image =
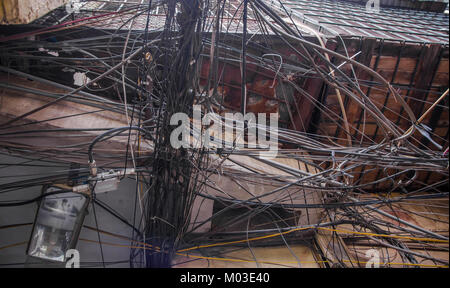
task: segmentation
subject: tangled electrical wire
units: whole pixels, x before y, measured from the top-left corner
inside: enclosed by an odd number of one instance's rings
[[[448,158],[441,150],[422,145],[417,135],[426,135],[448,145],[448,140],[426,129],[397,89],[380,74],[350,56],[343,38],[328,31],[345,49],[345,53],[336,52],[325,44],[329,37],[300,21],[301,15],[285,6],[282,1],[246,0],[242,1],[174,0],[150,1],[132,3],[116,11],[95,16],[79,13],[78,18],[51,26],[1,37],[0,98],[9,93],[36,95],[46,100],[30,110],[8,118],[0,123],[0,146],[5,154],[19,156],[26,160],[19,164],[2,164],[0,170],[14,166],[41,165],[63,168],[56,173],[0,184],[0,193],[8,195],[23,188],[67,181],[67,173],[76,173],[82,179],[89,176],[88,160],[102,170],[135,168],[136,194],[132,224],[101,200],[95,199],[94,203],[131,228],[130,267],[168,267],[192,261],[247,261],[262,265],[251,246],[284,245],[294,257],[296,267],[304,265],[290,246],[302,244],[317,252],[316,262],[331,266],[358,267],[366,258],[361,247],[381,247],[383,262],[392,267],[400,259],[403,266],[448,265],[448,259],[428,251],[448,252]],[[169,141],[174,128],[170,122],[173,115],[183,112],[193,118],[193,104],[201,105],[205,113],[213,113],[225,124],[225,112],[246,112],[255,98],[268,96],[248,89],[251,72],[271,83],[276,94],[274,98],[287,123],[275,128],[259,124],[256,128],[277,133],[279,150],[275,161],[257,157],[264,147],[236,149],[234,139],[209,139],[213,145],[227,144],[225,149],[188,148],[174,149]],[[344,133],[333,136],[320,130],[318,123],[302,124],[314,128],[298,127],[294,118],[302,118],[302,112],[290,92],[297,93],[319,114],[336,125]],[[332,109],[306,89],[302,82],[318,78],[336,95],[340,110]],[[414,212],[419,204],[431,208],[417,217],[447,225],[447,231],[436,231],[402,219],[398,214]],[[366,92],[368,88],[389,94],[401,107],[400,114],[386,106],[381,109]],[[362,126],[355,127],[349,120],[343,97],[365,114]],[[84,108],[73,114],[47,113],[52,117],[42,117],[44,112],[63,104]],[[364,130],[366,118],[374,119],[382,140],[370,138]],[[89,116],[106,118],[121,126],[112,126],[106,121],[104,127],[79,120]],[[228,254],[247,248],[254,259],[228,259]],[[432,183],[423,183],[417,179],[420,173],[431,173],[441,179]],[[43,197],[28,200],[0,202],[0,207],[29,204]],[[409,123],[406,128],[395,123],[386,115],[386,109]],[[200,139],[203,132],[191,123],[191,138]],[[239,71],[240,82],[227,81],[229,71]],[[240,131],[236,122],[236,134],[247,135],[248,122]],[[375,180],[364,181],[364,173],[377,173]],[[279,52],[280,43],[294,55]],[[68,163],[83,163],[79,168],[68,167]],[[238,91],[234,98],[226,94],[232,89]],[[436,101],[432,107],[449,108]],[[373,80],[359,79],[363,72]],[[201,212],[209,209],[213,212],[206,217]]]

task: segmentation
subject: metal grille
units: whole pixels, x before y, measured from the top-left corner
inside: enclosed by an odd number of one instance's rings
[[[345,2],[325,0],[289,0],[281,2],[286,6],[301,14],[306,19],[331,30],[340,35],[351,36],[371,37],[392,40],[401,40],[412,42],[448,43],[449,19],[447,14],[394,8],[381,8],[380,13],[371,13],[366,10],[365,5]]]

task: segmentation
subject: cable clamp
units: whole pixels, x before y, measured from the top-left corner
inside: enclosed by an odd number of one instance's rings
[[[94,160],[91,162],[89,162],[90,173],[92,177],[96,177],[97,175],[97,170],[96,161]]]

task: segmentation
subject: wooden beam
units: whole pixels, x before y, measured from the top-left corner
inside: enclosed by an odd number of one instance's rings
[[[442,48],[441,44],[430,44],[426,46],[424,53],[421,56],[420,61],[417,68],[418,69],[414,81],[415,85],[415,89],[412,94],[408,102],[409,105],[413,110],[416,117],[420,117],[424,104],[422,101],[426,100],[428,95],[428,91],[432,83],[433,77],[435,73],[440,62],[440,56]]]

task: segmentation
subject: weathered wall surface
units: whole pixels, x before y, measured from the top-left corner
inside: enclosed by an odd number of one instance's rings
[[[17,24],[27,24],[48,13],[56,8],[69,2],[69,0],[48,0],[44,1],[40,0],[0,0],[0,25]]]

